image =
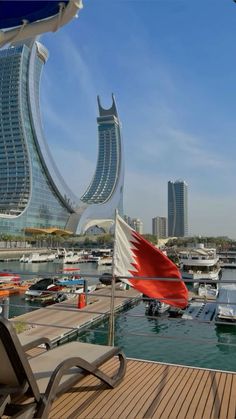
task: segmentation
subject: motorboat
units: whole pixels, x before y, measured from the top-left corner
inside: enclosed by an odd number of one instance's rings
[[[104,285],[111,285],[112,281],[112,274],[109,272],[105,272],[99,277],[99,281]],[[115,280],[116,283],[121,281],[120,280],[120,279],[116,277]]]
[[[236,320],[236,284],[225,284],[221,283],[219,287],[219,291],[218,296],[216,302],[216,321],[226,321],[235,322]]]
[[[0,283],[2,282],[6,283],[4,282],[11,282],[16,283],[16,282],[18,283],[21,279],[21,277],[19,275],[12,272],[5,271],[1,271],[3,272],[0,272]]]
[[[183,279],[190,279],[195,280],[206,279],[215,280],[219,279],[219,275],[221,268],[219,264],[219,258],[216,253],[216,248],[205,248],[203,244],[198,244],[196,247],[184,250],[179,252],[179,262],[181,274]],[[195,284],[196,288],[199,284]]]
[[[110,256],[106,256],[104,257],[100,257],[98,260],[97,265],[100,266],[112,266],[112,257]]]
[[[169,311],[170,307],[170,305],[155,299],[152,299],[147,302],[145,310],[145,314],[149,316],[158,316],[164,314],[165,314]]]
[[[199,296],[202,297],[209,299],[214,299],[217,297],[218,293],[218,289],[217,282],[215,285],[214,283],[212,284],[206,283],[208,284],[199,284],[198,293]]]
[[[61,290],[62,286],[57,283],[58,279],[59,278],[44,278],[31,285],[25,293],[25,298],[29,300],[35,299],[36,298],[50,296],[54,291],[56,292]]]
[[[43,263],[48,262],[48,254],[43,253],[39,254],[41,253],[32,253],[32,254],[28,259],[28,263]]]

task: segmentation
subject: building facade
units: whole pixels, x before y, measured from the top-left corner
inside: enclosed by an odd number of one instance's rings
[[[138,218],[133,218],[131,222],[131,227],[140,234],[143,234],[143,222]]]
[[[25,227],[36,228],[56,227],[76,231],[76,207],[78,200],[69,189],[60,175],[54,163],[43,134],[40,115],[39,98],[39,90],[41,71],[48,58],[48,53],[46,49],[41,43],[30,40],[21,45],[16,45],[0,51],[0,234],[23,235]]]
[[[168,183],[168,237],[184,237],[188,235],[188,187],[185,181],[178,180],[174,182],[170,181]]]
[[[161,217],[157,216],[152,219],[152,234],[156,236],[158,238],[166,238],[167,236],[167,218],[165,217]]]
[[[87,207],[82,214],[80,219],[78,232],[82,233],[92,226],[97,225],[109,230],[114,222],[115,210],[118,209],[119,214],[123,216],[123,197],[124,175],[124,162],[123,147],[121,133],[121,128],[114,96],[112,94],[112,106],[108,109],[104,109],[101,104],[98,96],[98,105],[99,115],[97,119],[98,129],[98,142],[99,142],[97,163],[95,173],[89,186],[81,198],[82,203]]]

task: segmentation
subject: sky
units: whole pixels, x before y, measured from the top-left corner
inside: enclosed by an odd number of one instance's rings
[[[167,181],[181,179],[188,183],[189,235],[236,236],[236,70],[236,4],[230,0],[84,0],[84,8],[80,11],[79,16],[59,31],[42,36],[41,41],[49,50],[50,56],[43,73],[41,87],[41,100],[43,124],[46,138],[60,172],[71,189],[80,197],[89,185],[96,167],[98,140],[96,118],[98,114],[96,98],[99,94],[103,106],[109,108],[111,104],[111,94],[114,93],[121,122],[125,157],[124,214],[143,220],[145,233],[151,233],[151,219],[156,216],[167,216]]]

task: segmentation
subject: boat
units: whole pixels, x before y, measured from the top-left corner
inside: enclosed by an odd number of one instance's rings
[[[208,283],[206,284],[199,284],[198,293],[199,296],[202,297],[209,299],[214,299],[217,297],[218,293],[218,287],[217,283],[210,284]]]
[[[104,272],[99,278],[99,281],[104,285],[111,285],[112,281],[112,274],[108,272]],[[116,283],[121,281],[120,280],[120,279],[116,277],[115,280]]]
[[[155,299],[150,299],[146,305],[145,310],[145,314],[149,316],[158,316],[164,314],[165,314],[169,311],[170,307],[170,305]]]
[[[234,251],[224,251],[226,252],[221,252],[218,254],[220,263],[220,266],[225,269],[236,269],[236,252]]]
[[[11,282],[18,283],[21,279],[19,275],[11,272],[3,271],[1,272],[0,273],[0,283],[2,282],[6,283],[4,282]]]
[[[70,278],[62,278],[58,280],[57,281],[56,283],[61,286],[66,287],[72,287],[77,286],[79,285],[84,286],[84,281],[86,281],[79,276],[74,276]]]
[[[20,263],[28,263],[30,255],[29,257],[29,255],[25,255],[23,254],[21,258],[19,260]]]
[[[79,253],[77,252],[70,251],[66,253],[64,257],[63,262],[65,264],[75,264],[79,262],[81,257]]]
[[[48,261],[48,254],[42,253],[41,254],[37,253],[32,253],[32,254],[28,259],[28,263],[44,263]]]
[[[87,288],[87,292],[88,294],[91,293],[97,289],[97,288],[96,284],[92,284],[94,285],[88,285]],[[84,288],[82,287],[80,288],[79,288],[75,290],[75,294],[79,294],[84,292]]]
[[[218,296],[216,302],[216,323],[219,322],[225,321],[234,322],[236,321],[236,283],[230,284],[221,284],[220,283]]]
[[[103,257],[99,257],[98,262],[97,260],[97,265],[100,266],[112,266],[112,257],[110,256],[105,256]]]
[[[206,279],[215,280],[219,279],[219,275],[221,270],[219,263],[219,258],[216,253],[216,248],[205,248],[203,244],[198,244],[196,247],[184,250],[179,252],[179,260],[180,270],[183,279],[190,279],[195,280]],[[194,284],[195,287],[198,287],[198,284]]]
[[[62,286],[57,284],[58,278],[44,278],[31,285],[25,293],[25,299],[28,300],[34,300],[37,298],[44,298],[51,295],[54,290],[56,292],[61,290]]]
[[[28,286],[24,285],[17,285],[14,283],[5,283],[0,285],[0,298],[3,297],[5,297],[16,294],[25,293],[25,292],[28,288]]]

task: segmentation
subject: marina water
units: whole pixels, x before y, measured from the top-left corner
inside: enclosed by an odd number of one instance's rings
[[[199,367],[219,369],[229,371],[236,371],[236,323],[220,326],[213,324],[203,323],[179,318],[167,319],[165,316],[152,319],[145,316],[145,303],[141,303],[127,311],[120,313],[116,316],[115,339],[115,345],[121,346],[128,357]],[[51,263],[43,264],[39,264],[21,265],[17,262],[10,262],[6,263],[0,263],[0,270],[7,269],[18,272],[26,271],[31,272],[33,268],[36,275],[44,272],[51,273],[55,273],[59,271],[60,267],[56,264]],[[107,344],[108,336],[108,321],[92,327],[91,330],[83,334],[78,339],[94,343]],[[35,306],[25,301],[23,296],[14,295],[10,299],[10,303],[16,307],[11,307],[10,313],[10,317],[16,316],[35,309]],[[236,280],[236,270],[229,269],[223,271],[222,279]],[[98,273],[94,264],[84,264],[80,266],[81,272],[94,273]],[[96,279],[91,278],[89,282],[94,283]]]

